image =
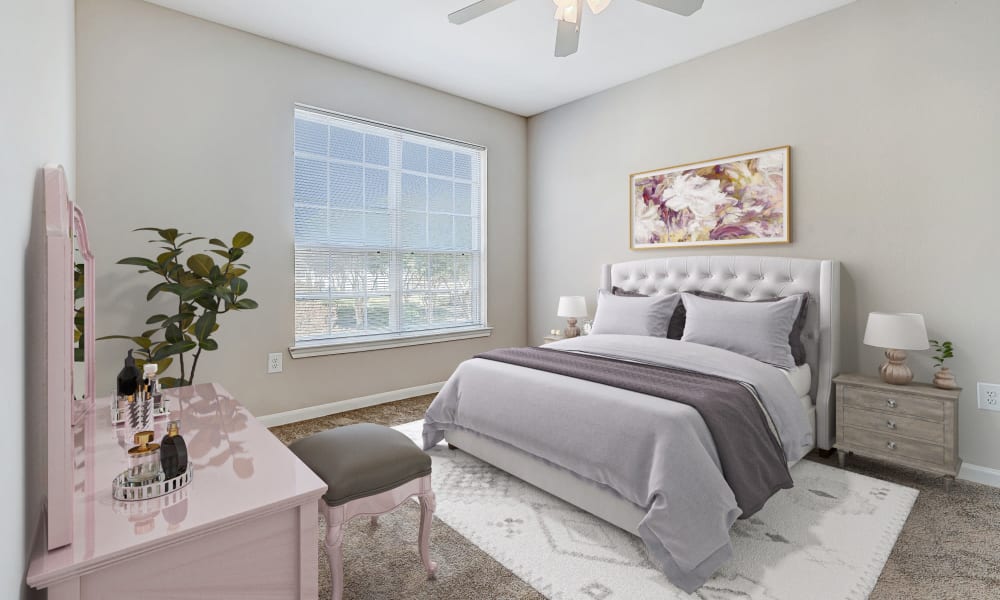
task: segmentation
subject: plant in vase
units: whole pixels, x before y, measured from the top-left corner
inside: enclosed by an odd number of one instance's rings
[[[175,228],[146,227],[134,231],[155,231],[160,238],[148,241],[160,249],[155,258],[129,257],[119,260],[118,264],[140,266],[139,273],[152,273],[161,280],[150,288],[146,296],[147,301],[151,301],[161,293],[173,296],[175,311],[151,315],[145,322],[152,327],[136,336],[120,335],[105,336],[99,339],[129,339],[139,348],[134,352],[137,367],[141,369],[145,363],[156,363],[158,373],[164,373],[173,363],[176,356],[180,372],[179,377],[159,377],[159,383],[165,387],[177,387],[192,384],[202,352],[218,350],[219,345],[213,335],[219,328],[218,317],[230,311],[249,310],[259,307],[257,302],[244,296],[249,288],[244,276],[251,266],[241,262],[245,248],[253,242],[254,236],[246,231],[237,232],[229,244],[217,238],[208,239],[206,251],[223,258],[219,264],[208,253],[200,252],[184,257],[189,244],[207,239],[180,232]]]
[[[934,375],[933,385],[942,389],[953,389],[957,388],[957,382],[949,368],[944,366],[946,360],[954,357],[953,342],[947,341],[929,340],[931,347],[937,353],[932,357],[935,362],[934,366],[939,368]]]

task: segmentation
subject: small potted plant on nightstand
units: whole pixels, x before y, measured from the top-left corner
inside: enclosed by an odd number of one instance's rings
[[[934,373],[933,386],[943,389],[954,389],[958,387],[954,376],[948,367],[944,366],[946,360],[954,357],[953,346],[952,342],[948,341],[929,340],[931,346],[937,353],[932,357],[935,361],[934,366],[940,369]]]

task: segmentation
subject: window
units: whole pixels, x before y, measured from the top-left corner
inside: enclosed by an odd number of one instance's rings
[[[483,216],[484,202],[485,148],[309,108],[296,107],[294,129],[295,346],[293,356],[357,350],[488,334],[486,326]]]

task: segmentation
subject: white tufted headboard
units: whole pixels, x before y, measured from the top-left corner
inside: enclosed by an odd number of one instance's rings
[[[758,300],[805,292],[810,293],[805,325],[802,336],[812,373],[811,395],[816,405],[816,419],[817,447],[826,450],[831,449],[834,439],[834,404],[832,400],[832,379],[839,371],[839,265],[838,261],[772,257],[734,256],[694,256],[690,257],[658,258],[603,265],[601,289],[609,291],[614,287],[649,295],[674,293],[680,291],[707,291],[725,295],[740,300]]]

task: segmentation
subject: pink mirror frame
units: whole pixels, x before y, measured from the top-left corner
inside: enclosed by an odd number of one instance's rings
[[[45,220],[46,228],[46,272],[45,277],[46,333],[47,459],[47,546],[49,550],[73,543],[73,442],[72,429],[75,419],[86,412],[86,407],[94,401],[96,385],[95,352],[95,300],[96,287],[94,257],[90,249],[84,216],[68,196],[68,187],[63,167],[56,165],[47,165],[44,169]],[[87,380],[83,399],[74,403],[73,374],[74,359],[73,340],[75,308],[74,290],[74,235],[77,240],[84,264],[84,359]]]

